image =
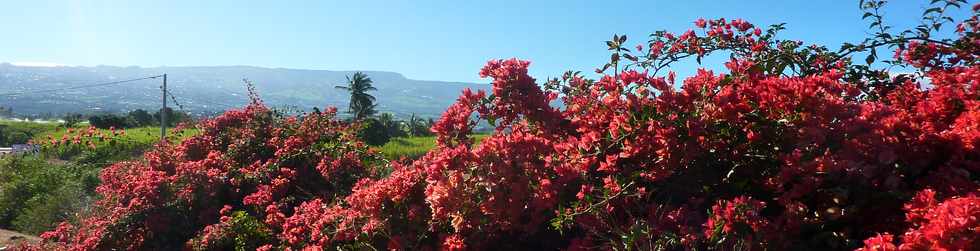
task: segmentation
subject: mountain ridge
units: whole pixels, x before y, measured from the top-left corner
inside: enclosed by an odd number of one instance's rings
[[[0,93],[12,93],[61,88],[159,75],[168,73],[168,88],[174,96],[175,106],[193,113],[206,114],[244,105],[248,100],[242,78],[251,80],[265,102],[272,106],[293,107],[297,110],[308,110],[315,107],[335,106],[342,110],[346,107],[348,98],[346,93],[334,86],[345,84],[345,77],[357,71],[344,70],[299,69],[279,67],[275,68],[243,65],[213,66],[156,66],[152,67],[132,66],[23,66],[0,62]],[[112,86],[27,94],[19,94],[0,96],[0,106],[13,108],[15,113],[26,115],[59,114],[70,112],[92,113],[107,112],[123,112],[135,109],[158,109],[160,101],[159,80],[144,80]],[[371,94],[378,98],[378,111],[395,113],[398,117],[407,117],[413,113],[423,117],[436,117],[455,100],[464,88],[489,90],[489,85],[447,81],[409,79],[400,73],[388,71],[362,71],[371,77],[377,90]]]

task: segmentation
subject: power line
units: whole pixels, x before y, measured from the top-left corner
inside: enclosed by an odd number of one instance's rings
[[[206,99],[196,99],[186,98],[186,96],[185,95],[181,95],[183,100],[188,101],[193,104],[194,103],[202,103],[217,106],[221,106],[227,108],[238,108],[242,106],[240,106],[232,105],[225,103],[214,101],[209,101]],[[171,96],[173,99],[173,90],[169,90],[168,92]],[[172,99],[176,104],[177,101]]]
[[[233,105],[211,101],[208,101],[204,99],[196,99],[186,98],[182,95],[181,100],[185,100],[191,104],[197,103],[210,104],[208,105],[221,106],[227,108],[239,108],[240,106]],[[173,90],[169,90],[168,95],[170,96],[170,100],[174,102],[181,110],[185,110],[185,106],[181,105],[175,97]],[[185,102],[184,104],[189,104]]]
[[[70,87],[59,88],[40,90],[36,90],[16,92],[0,93],[0,96],[11,96],[29,94],[38,93],[53,92],[78,89],[97,87],[113,85],[142,80],[153,79],[157,78],[162,77],[162,75],[153,76],[133,79],[124,80],[94,84],[74,86]]]
[[[177,100],[174,96],[172,91],[168,91],[167,94],[168,96],[169,94],[170,99],[179,109],[179,110],[183,111],[184,109],[184,108]],[[161,88],[162,90],[162,87]]]

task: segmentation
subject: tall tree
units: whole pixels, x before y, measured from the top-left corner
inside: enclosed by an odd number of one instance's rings
[[[348,111],[349,113],[353,114],[355,120],[360,120],[376,113],[375,106],[375,97],[374,97],[366,92],[377,90],[372,85],[373,81],[365,74],[361,72],[356,72],[351,76],[347,76],[347,86],[335,86],[339,89],[347,90],[351,95]]]
[[[412,136],[420,136],[425,134],[423,128],[422,130],[423,124],[421,120],[422,119],[417,118],[415,113],[412,113],[411,117],[407,123],[407,129],[411,137]]]
[[[132,120],[136,122],[136,126],[148,126],[152,125],[157,121],[153,118],[155,117],[147,111],[142,109],[138,109],[131,111],[128,115]]]
[[[73,127],[82,121],[83,116],[81,114],[75,113],[67,113],[63,118],[63,126],[67,128],[69,128]]]

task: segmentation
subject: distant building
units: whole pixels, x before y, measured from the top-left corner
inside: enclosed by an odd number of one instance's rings
[[[37,154],[40,150],[38,146],[30,144],[16,144],[9,147],[0,147],[0,156],[4,155],[13,154]]]
[[[15,144],[11,146],[11,147],[14,153],[32,153],[36,152],[40,149],[37,145],[29,144]]]

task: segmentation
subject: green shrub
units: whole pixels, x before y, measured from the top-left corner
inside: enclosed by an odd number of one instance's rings
[[[141,109],[137,109],[132,111],[128,113],[128,117],[133,121],[134,121],[136,126],[150,126],[158,124],[154,118],[152,114],[145,110]]]
[[[371,118],[363,120],[361,129],[358,134],[359,138],[369,145],[378,146],[384,145],[386,143],[391,139],[388,129],[385,125],[376,119]]]
[[[48,193],[40,193],[28,200],[25,204],[23,212],[12,220],[13,228],[19,231],[34,234],[38,234],[53,229],[60,222],[72,219],[76,212],[82,211],[91,201],[93,197],[94,188],[88,180],[69,180]]]
[[[244,211],[235,211],[230,213],[228,220],[217,224],[222,226],[219,228],[211,228],[204,230],[204,235],[210,238],[197,238],[193,240],[193,250],[233,250],[237,251],[256,250],[265,243],[273,240],[274,233],[264,224],[257,218]]]
[[[70,219],[74,212],[86,205],[94,193],[94,189],[99,182],[97,175],[98,168],[92,166],[68,164],[54,164],[32,156],[8,156],[0,160],[0,228],[10,228],[23,232],[36,234],[50,229],[59,222]]]

